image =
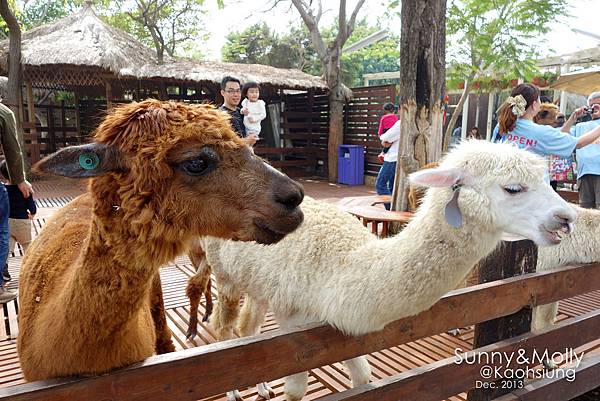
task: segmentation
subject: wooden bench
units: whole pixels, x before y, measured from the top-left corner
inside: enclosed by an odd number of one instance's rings
[[[557,192],[562,198],[568,202],[579,204],[579,196],[577,191],[573,191],[569,190],[559,189]]]
[[[390,211],[372,206],[355,206],[345,210],[358,218],[366,228],[370,222],[372,234],[378,234],[382,237],[387,237],[389,233],[389,223],[392,222],[403,224],[408,223],[413,216],[413,213],[409,212]],[[381,224],[381,231],[379,231],[379,224]]]

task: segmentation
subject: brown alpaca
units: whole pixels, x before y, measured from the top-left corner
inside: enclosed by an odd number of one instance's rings
[[[140,361],[154,353],[156,337],[151,316],[150,293],[152,287],[157,288],[158,268],[185,251],[193,238],[203,235],[271,243],[277,242],[301,223],[303,216],[298,206],[304,197],[301,187],[257,158],[231,130],[227,115],[208,105],[191,105],[149,100],[122,106],[106,117],[97,130],[92,144],[64,149],[40,162],[37,169],[71,177],[91,177],[87,194],[82,195],[56,213],[29,248],[21,268],[18,348],[22,370],[27,381],[79,374],[97,374]],[[166,335],[157,340],[170,342]]]
[[[540,109],[537,115],[533,118],[534,122],[540,125],[549,125],[555,127],[559,127],[563,125],[565,118],[564,114],[560,112],[558,106],[552,103],[543,103],[540,105]]]

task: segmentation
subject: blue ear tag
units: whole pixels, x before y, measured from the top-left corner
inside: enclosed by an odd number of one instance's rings
[[[452,199],[446,204],[445,209],[445,218],[448,223],[453,227],[458,228],[462,226],[462,215],[458,205],[458,199],[461,185],[457,184],[452,185],[453,194]]]
[[[83,169],[88,170],[92,170],[98,167],[98,166],[100,162],[99,156],[95,153],[84,153],[79,156],[79,164]]]

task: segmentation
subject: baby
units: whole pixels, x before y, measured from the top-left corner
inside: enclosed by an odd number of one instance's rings
[[[243,109],[241,111],[244,116],[243,122],[248,136],[255,135],[258,139],[261,129],[261,122],[266,116],[265,102],[259,99],[260,93],[259,85],[255,82],[250,81],[244,84],[242,90],[242,96],[245,97],[241,104]]]

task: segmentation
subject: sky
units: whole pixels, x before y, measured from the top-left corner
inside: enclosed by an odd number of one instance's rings
[[[234,31],[240,31],[260,21],[266,21],[270,28],[279,33],[284,33],[288,31],[290,26],[301,22],[300,17],[297,11],[292,7],[290,1],[281,1],[279,6],[272,8],[273,0],[224,0],[225,8],[218,10],[216,0],[205,0],[205,7],[208,12],[205,19],[207,22],[218,21],[223,23],[215,23],[206,29],[211,32],[211,36],[203,52],[206,58],[212,60],[219,60],[221,56],[221,47],[225,44],[227,33]],[[544,46],[543,52],[548,55],[564,54],[600,45],[600,40],[581,34],[573,32],[570,28],[576,28],[600,35],[600,0],[569,0],[571,18],[557,16],[557,21],[553,24],[549,33],[544,36],[547,42]],[[357,17],[366,17],[371,24],[376,25],[385,12],[385,0],[366,0],[365,4]],[[331,24],[337,13],[337,1],[324,0],[324,13],[321,21],[326,24]],[[349,15],[356,1],[349,0],[347,8]],[[397,34],[400,30],[399,21],[392,21],[391,26],[397,27]]]

